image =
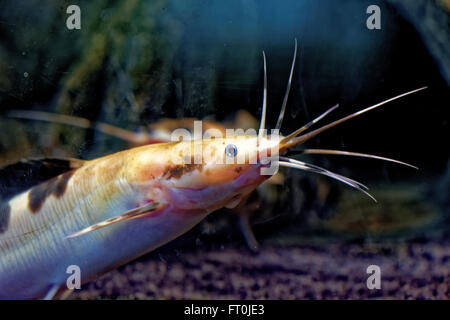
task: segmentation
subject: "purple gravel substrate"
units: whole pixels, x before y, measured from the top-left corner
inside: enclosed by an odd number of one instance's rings
[[[381,299],[450,299],[450,244],[433,242],[407,244],[395,247],[395,249],[381,250],[354,244],[293,247],[262,247],[258,254],[253,254],[244,248],[230,248],[219,250],[201,248],[195,251],[188,251],[171,258],[167,261],[156,254],[150,255],[106,274],[97,280],[87,284],[70,295],[68,299]],[[369,290],[366,285],[367,275],[366,270],[372,263],[381,267],[381,290]]]

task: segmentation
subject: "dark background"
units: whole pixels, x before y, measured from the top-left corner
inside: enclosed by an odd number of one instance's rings
[[[433,48],[424,37],[448,38],[447,20],[431,34],[424,34],[420,25],[426,23],[430,10],[444,6],[438,1],[419,1],[422,18],[416,20],[408,16],[408,2],[358,1],[226,1],[146,1],[79,2],[82,14],[82,30],[66,30],[65,2],[4,1],[1,5],[0,22],[0,105],[1,109],[29,108],[83,116],[132,129],[164,117],[215,115],[219,120],[239,109],[245,109],[259,117],[262,95],[262,50],[266,51],[268,60],[269,98],[269,127],[274,124],[280,108],[289,71],[294,39],[298,38],[300,47],[284,132],[290,132],[336,103],[342,106],[335,116],[346,114],[400,93],[422,86],[428,86],[429,90],[401,100],[322,135],[315,141],[322,146],[339,147],[394,156],[438,172],[443,169],[449,154],[444,137],[448,137],[448,71],[448,55],[432,52]],[[119,149],[109,140],[107,150],[85,140],[93,139],[93,133],[78,131],[61,142],[69,147],[68,151],[82,157],[92,157]],[[366,8],[373,3],[381,7],[382,30],[368,30],[365,25],[367,17]],[[448,43],[444,43],[444,54],[448,52]]]

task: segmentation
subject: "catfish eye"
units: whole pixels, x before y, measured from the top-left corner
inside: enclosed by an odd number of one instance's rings
[[[232,158],[236,156],[238,151],[236,146],[233,144],[228,144],[225,149],[225,152],[227,156]]]

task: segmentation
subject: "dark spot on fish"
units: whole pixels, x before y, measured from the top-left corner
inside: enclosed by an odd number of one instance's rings
[[[23,159],[15,163],[0,168],[0,200],[3,201],[10,199],[14,196],[57,176],[64,173],[80,167],[85,163],[83,160],[73,159],[45,158],[40,159]]]
[[[6,231],[8,227],[10,218],[10,214],[11,210],[9,203],[3,203],[1,204],[0,205],[0,234]]]
[[[242,171],[242,167],[238,166],[240,167],[237,167],[234,169],[236,173],[240,173]]]
[[[178,179],[184,175],[184,174],[197,170],[201,171],[203,168],[203,164],[185,164],[183,165],[173,165],[168,167],[164,173],[164,176],[168,179],[169,179],[173,178]]]
[[[52,179],[49,180],[31,189],[29,193],[29,208],[32,213],[38,213],[47,198],[51,195],[53,195],[58,198],[65,194],[68,182],[76,170],[72,170]]]

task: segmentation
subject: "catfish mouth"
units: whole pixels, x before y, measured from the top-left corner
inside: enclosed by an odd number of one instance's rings
[[[266,168],[270,166],[272,162],[268,162],[270,163],[264,164],[260,163],[256,164],[254,168],[252,168],[246,172],[245,172],[233,182],[236,186],[235,189],[238,194],[245,194],[250,192],[266,180],[272,176],[270,175],[263,175],[259,173],[262,168]]]
[[[231,209],[237,207],[244,198],[261,184],[266,178],[265,178],[261,180],[263,181],[255,181],[241,186],[237,188],[235,194],[233,195],[225,206],[226,208]],[[269,177],[271,176],[266,176]]]

